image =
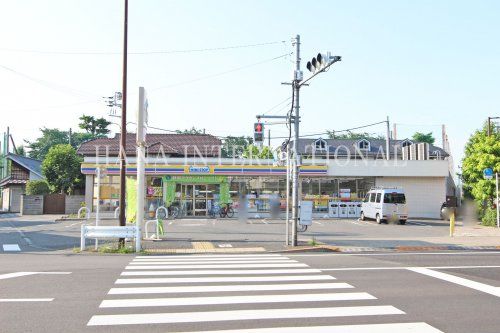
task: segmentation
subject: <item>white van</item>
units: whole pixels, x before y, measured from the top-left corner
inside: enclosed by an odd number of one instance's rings
[[[408,211],[406,203],[406,198],[403,189],[399,188],[372,188],[367,194],[362,204],[360,215],[360,219],[363,221],[367,218],[375,219],[379,224],[385,221],[392,220],[398,220],[400,224],[405,224],[408,216]]]

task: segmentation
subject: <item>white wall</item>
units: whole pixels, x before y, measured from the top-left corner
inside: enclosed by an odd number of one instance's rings
[[[376,186],[392,187],[396,186],[401,187],[405,190],[409,213],[409,217],[418,218],[416,217],[429,218],[439,218],[441,205],[446,199],[446,177],[376,177]]]
[[[328,176],[365,177],[375,177],[379,176],[398,177],[444,177],[448,176],[448,161],[444,160],[359,160],[340,160],[328,160]]]

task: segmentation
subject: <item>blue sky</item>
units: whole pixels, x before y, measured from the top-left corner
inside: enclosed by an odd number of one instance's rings
[[[347,128],[383,120],[387,116],[398,125],[398,138],[410,136],[416,131],[434,132],[439,145],[441,124],[446,124],[455,159],[461,158],[464,144],[469,136],[489,116],[498,116],[500,108],[498,89],[500,85],[499,1],[329,1],[255,0],[251,1],[153,0],[129,0],[129,52],[142,52],[202,49],[274,42],[270,45],[214,51],[129,55],[129,93],[128,118],[135,121],[138,86],[145,86],[149,93],[150,121],[153,126],[170,129],[203,128],[215,135],[251,135],[255,115],[265,112],[291,95],[290,87],[280,84],[292,78],[293,56],[266,61],[293,51],[290,41],[296,34],[301,34],[303,66],[317,52],[331,51],[343,58],[332,70],[319,76],[301,91],[302,134]],[[16,141],[36,138],[40,126],[77,129],[78,117],[83,113],[105,117],[108,111],[100,97],[121,90],[121,62],[123,1],[73,0],[20,1],[2,1],[0,16],[1,41],[0,48],[0,130],[9,125]],[[285,125],[273,125],[272,136],[286,135]],[[385,128],[381,125],[366,131],[383,134]],[[278,108],[269,113],[285,114],[287,110]],[[221,74],[242,67],[246,68]]]

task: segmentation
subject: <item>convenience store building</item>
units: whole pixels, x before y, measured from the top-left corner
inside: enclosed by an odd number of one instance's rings
[[[451,177],[449,155],[443,149],[429,145],[422,147],[421,158],[417,158],[417,144],[407,140],[390,142],[394,150],[388,161],[383,149],[385,145],[384,140],[332,140],[317,139],[299,141],[299,148],[303,157],[300,169],[300,189],[302,200],[314,201],[314,212],[317,217],[330,217],[332,202],[359,202],[370,188],[377,186],[392,186],[403,187],[407,195],[410,217],[438,218],[441,204],[446,200],[446,196],[455,194],[454,184]],[[147,145],[146,170],[146,211],[152,215],[158,206],[174,204],[182,207],[185,217],[207,216],[213,203],[232,202],[237,212],[241,201],[245,198],[250,216],[266,217],[270,214],[272,202],[279,201],[281,209],[285,208],[286,186],[286,167],[278,160],[258,160],[222,157],[222,141],[210,135],[168,134],[148,134],[146,139]],[[99,138],[82,144],[78,151],[84,158],[81,168],[86,180],[86,205],[94,210],[98,203],[101,211],[114,212],[119,203],[119,147],[120,135],[110,138]],[[134,192],[136,169],[135,134],[129,133],[127,137],[127,192]],[[97,167],[102,170],[100,198],[97,203],[97,186],[96,171]],[[416,151],[412,156],[410,146]]]

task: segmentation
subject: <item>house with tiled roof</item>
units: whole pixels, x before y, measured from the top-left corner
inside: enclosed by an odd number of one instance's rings
[[[39,180],[44,178],[41,169],[42,162],[38,160],[23,156],[10,153],[5,156],[5,164],[2,166],[7,169],[2,173],[6,175],[3,179],[0,179],[0,190],[2,195],[1,206],[1,211],[20,212],[20,207],[21,195],[25,193],[26,183],[30,180]]]

